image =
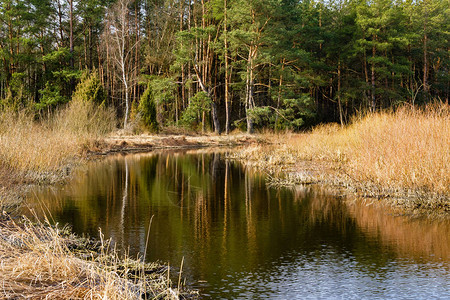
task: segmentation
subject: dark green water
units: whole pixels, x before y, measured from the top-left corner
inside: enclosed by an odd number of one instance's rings
[[[300,187],[293,189],[279,189],[267,188],[263,175],[247,170],[238,163],[226,161],[223,154],[173,153],[168,152],[111,157],[92,163],[66,186],[33,191],[29,205],[37,211],[47,206],[54,220],[61,224],[70,223],[76,233],[98,237],[98,227],[121,248],[129,249],[130,254],[144,253],[149,223],[151,218],[150,242],[146,257],[148,261],[168,262],[177,270],[184,258],[183,275],[191,288],[199,289],[203,298],[208,299],[439,299],[450,299],[450,222],[412,219],[398,216],[382,208],[360,202],[350,203],[329,195],[326,190],[318,187]]]

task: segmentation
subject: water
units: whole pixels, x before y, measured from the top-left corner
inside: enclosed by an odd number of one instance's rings
[[[183,274],[189,287],[199,289],[204,299],[450,299],[450,222],[402,217],[375,205],[360,201],[349,202],[331,195],[324,187],[298,187],[294,189],[275,189],[266,187],[264,176],[246,169],[238,163],[224,160],[224,153],[194,153],[166,152],[112,157],[92,163],[66,186],[33,191],[29,206],[38,212],[44,210],[50,212],[53,219],[61,224],[70,223],[76,233],[98,237],[98,229],[133,256],[146,253],[146,260],[169,263],[172,268],[179,269],[183,260]],[[149,248],[145,248],[150,221]]]

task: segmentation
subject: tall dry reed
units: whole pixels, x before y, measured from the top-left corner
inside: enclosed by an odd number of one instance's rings
[[[22,112],[17,113],[7,111],[0,113],[0,162],[13,170],[33,180],[57,180],[60,176],[64,175],[71,164],[76,163],[78,157],[89,143],[113,130],[115,123],[114,112],[108,109],[94,107],[91,103],[71,102],[66,108],[58,112],[51,120],[35,121],[33,114]]]
[[[398,189],[410,189],[443,194],[450,193],[450,115],[448,107],[423,111],[403,109],[395,113],[382,113],[367,117],[356,123],[347,130],[348,138],[351,142],[344,149],[347,160],[346,169],[353,178],[360,181],[367,181],[380,186]]]
[[[364,186],[370,187],[387,192],[422,192],[448,196],[450,192],[450,109],[448,105],[442,104],[422,110],[403,108],[395,112],[382,112],[361,117],[350,125],[342,128],[336,124],[319,126],[309,133],[283,136],[276,139],[278,145],[269,147],[259,146],[244,149],[236,155],[259,166],[273,169],[288,168],[292,170],[299,161],[326,162],[342,172],[342,178]]]
[[[91,252],[85,249],[85,242],[69,234],[63,229],[47,226],[41,223],[33,224],[28,220],[18,223],[4,215],[0,220],[0,283],[2,287],[0,294],[0,299],[138,299],[179,299],[184,296],[179,290],[171,288],[167,275],[158,265],[152,265],[129,259],[119,259],[117,253],[108,249],[108,243],[104,242],[99,246],[99,252]]]

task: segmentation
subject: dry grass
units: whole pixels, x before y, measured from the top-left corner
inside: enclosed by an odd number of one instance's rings
[[[4,215],[0,223],[0,279],[2,288],[0,292],[0,299],[132,299],[179,299],[189,295],[180,293],[177,289],[172,289],[165,273],[160,266],[147,264],[135,260],[127,259],[123,260],[119,259],[117,253],[108,249],[108,243],[102,242],[98,247],[99,253],[86,251],[86,242],[71,235],[64,229],[59,229],[41,224],[33,224],[28,220],[18,223]]]
[[[387,189],[400,190],[417,190],[431,193],[450,194],[450,112],[448,107],[444,107],[422,111],[403,109],[395,113],[381,113],[365,117],[347,128],[326,133],[321,130],[313,133],[314,137],[312,141],[304,141],[296,146],[298,153],[305,151],[311,157],[317,155],[322,158],[339,162],[350,177],[354,180]]]
[[[114,115],[112,111],[105,109],[96,109],[88,103],[72,102],[67,108],[57,113],[53,119],[49,121],[36,122],[31,114],[7,112],[0,113],[0,162],[14,171],[33,181],[54,181],[67,173],[69,167],[77,161],[77,157],[87,148],[90,143],[114,128]]]
[[[97,245],[69,234],[66,229],[59,229],[46,224],[33,224],[27,220],[16,222],[4,213],[0,217],[0,299],[179,299],[196,294],[184,294],[172,288],[165,268],[158,265],[147,264],[121,256],[104,241]],[[95,107],[90,103],[72,101],[68,107],[56,113],[50,120],[36,122],[33,115],[25,113],[0,112],[0,209],[4,210],[8,197],[20,197],[14,190],[23,186],[23,182],[56,182],[67,176],[72,166],[78,162],[85,151],[92,147],[92,143],[114,129],[116,123],[113,110]]]
[[[1,126],[3,130],[0,135],[0,157],[3,163],[7,165],[14,170],[26,176],[35,176],[60,172],[63,167],[72,163],[74,158],[80,151],[84,141],[72,135],[63,132],[59,132],[45,124],[39,124],[33,121],[30,116],[24,114],[14,115],[4,115],[1,118]]]
[[[448,202],[450,190],[450,108],[444,104],[423,110],[415,110],[404,108],[396,112],[383,112],[361,118],[345,128],[335,125],[319,126],[310,133],[277,137],[277,146],[267,147],[258,146],[251,148],[244,149],[236,156],[270,170],[281,169],[295,170],[297,163],[306,160],[333,165],[341,174],[340,182],[351,182],[380,193],[394,193],[413,194],[420,193],[437,195]]]

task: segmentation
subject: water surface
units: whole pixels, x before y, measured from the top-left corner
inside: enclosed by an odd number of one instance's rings
[[[203,298],[220,299],[442,299],[450,298],[450,222],[413,219],[397,216],[384,208],[359,201],[352,202],[333,196],[324,188],[310,186],[291,189],[267,188],[264,176],[247,169],[238,163],[225,160],[223,153],[197,153],[166,152],[112,157],[92,163],[68,185],[33,191],[30,206],[37,211],[48,210],[55,222],[71,224],[76,233],[98,237],[98,230],[132,255],[146,253],[146,260],[168,263],[177,270],[184,259],[183,274],[189,287],[200,289]],[[150,221],[149,248],[145,248]]]

